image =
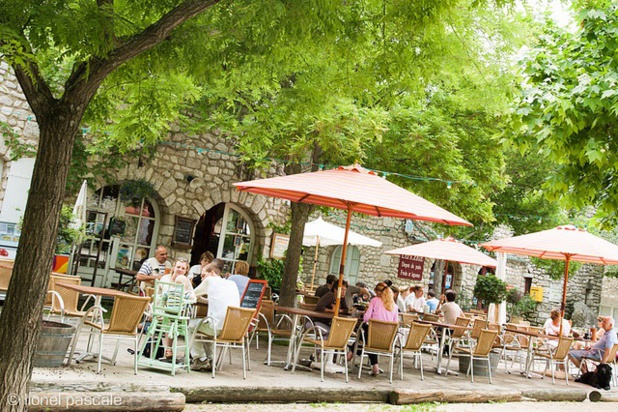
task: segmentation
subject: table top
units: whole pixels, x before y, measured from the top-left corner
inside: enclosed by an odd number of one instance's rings
[[[120,274],[132,276],[136,276],[138,272],[129,269],[123,268],[114,268],[113,270]]]
[[[559,337],[554,335],[549,335],[532,331],[527,331],[508,328],[507,327],[504,331],[513,333],[527,336],[540,338],[545,339],[559,339]]]
[[[422,320],[418,319],[420,320],[415,320],[415,322],[429,324],[433,326],[446,328],[453,329],[461,329],[470,330],[473,328],[466,326],[461,326],[457,325],[431,321]]]
[[[69,289],[74,290],[84,294],[89,294],[108,297],[125,296],[135,296],[128,293],[115,289],[102,288],[82,285],[67,284],[59,282],[56,284]]]

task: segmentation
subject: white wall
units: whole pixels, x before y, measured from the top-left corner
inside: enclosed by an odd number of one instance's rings
[[[0,221],[17,223],[23,215],[25,209],[33,171],[35,158],[23,158],[10,163],[4,199],[0,213]]]

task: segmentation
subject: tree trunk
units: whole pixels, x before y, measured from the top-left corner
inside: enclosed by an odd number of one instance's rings
[[[73,145],[83,112],[78,112],[68,108],[49,111],[54,114],[39,120],[40,135],[38,152],[35,164],[14,268],[3,309],[0,315],[0,377],[0,404],[3,410],[17,411],[26,409],[25,401],[28,394],[28,387],[32,369],[32,358],[36,349],[41,323],[41,316],[53,259],[60,212],[63,201]]]
[[[295,307],[296,295],[295,291],[298,274],[304,229],[306,223],[310,214],[315,206],[308,204],[291,202],[291,208],[292,212],[291,217],[291,227],[290,240],[286,256],[285,263],[284,272],[279,300],[280,305],[288,307]]]

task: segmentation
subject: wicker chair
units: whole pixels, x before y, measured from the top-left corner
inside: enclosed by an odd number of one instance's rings
[[[103,335],[114,335],[118,337],[115,348],[114,354],[111,360],[111,365],[115,364],[118,351],[119,343],[121,339],[129,339],[133,340],[135,353],[134,360],[134,373],[137,374],[137,364],[138,358],[137,354],[139,339],[139,333],[137,329],[150,298],[146,297],[120,295],[116,297],[114,303],[108,326],[106,328],[103,319],[103,315],[104,309],[100,306],[94,306],[89,309],[82,318],[76,330],[72,343],[68,363],[71,363],[82,327],[90,327],[89,334],[99,334],[98,357],[97,373],[100,373],[102,356],[103,340]],[[90,314],[96,320],[92,322]]]
[[[321,357],[321,381],[324,382],[324,371],[326,354],[339,354],[343,355],[346,379],[346,383],[349,381],[348,376],[348,364],[346,355],[346,351],[349,339],[353,332],[357,322],[355,318],[347,318],[333,317],[330,329],[327,337],[325,340],[322,328],[315,326],[309,328],[303,333],[297,346],[293,364],[292,371],[294,374],[302,344],[307,343],[315,346],[320,353]]]
[[[228,306],[223,327],[220,333],[215,332],[214,337],[198,331],[201,325],[212,321],[211,317],[204,318],[200,321],[191,337],[189,348],[196,342],[211,342],[214,346],[214,350],[213,359],[218,361],[213,365],[212,372],[212,377],[215,378],[215,370],[222,367],[222,356],[217,359],[216,348],[218,346],[223,348],[222,355],[226,349],[242,349],[242,357],[243,379],[246,379],[246,369],[249,362],[248,333],[249,328],[255,315],[255,310],[246,308],[234,307]]]
[[[533,362],[536,360],[543,360],[547,363],[543,375],[543,379],[548,368],[551,368],[552,378],[552,384],[555,384],[555,370],[557,365],[562,364],[565,368],[565,374],[566,384],[568,385],[568,365],[568,353],[573,342],[574,338],[560,337],[558,341],[558,345],[554,348],[550,347],[546,347],[546,349],[540,350],[535,350],[533,356]]]
[[[50,290],[57,293],[49,295],[53,296],[50,301],[51,305],[50,315],[55,314],[60,314],[61,318],[61,323],[67,317],[75,319],[78,321],[86,314],[85,308],[89,301],[93,296],[89,295],[80,310],[78,308],[79,296],[79,292],[65,287],[61,284],[81,285],[81,278],[77,276],[63,275],[65,276],[51,275],[48,287],[48,295]]]
[[[466,336],[468,331],[462,328],[458,328],[453,330],[449,338],[449,357],[447,363],[445,375],[449,373],[449,367],[452,357],[453,353],[460,349],[460,343]],[[458,317],[455,324],[456,326],[467,327],[472,319],[464,317]],[[469,348],[473,346],[471,341],[468,339],[468,345],[465,346]],[[445,333],[445,331],[442,332]]]
[[[418,320],[419,320],[419,314],[417,313],[402,313],[400,314],[401,318],[401,325],[404,327],[408,327],[414,322]]]
[[[13,269],[13,268],[14,267],[3,262],[1,263],[0,264],[0,291],[4,291],[8,290],[8,288]]]
[[[260,310],[259,317],[259,321],[251,336],[251,341],[255,336],[256,342],[256,348],[259,349],[259,333],[265,333],[268,340],[268,345],[266,365],[271,366],[271,354],[272,344],[275,340],[282,341],[289,340],[292,334],[292,319],[287,315],[275,315],[274,302],[272,301],[263,300]]]
[[[492,383],[490,355],[495,340],[500,331],[485,329],[481,331],[481,332],[473,348],[465,348],[461,347],[457,348],[457,352],[461,353],[460,357],[465,356],[470,358],[467,374],[471,374],[471,382],[474,383],[474,360],[477,359],[486,360],[488,366],[489,382]]]
[[[426,313],[422,314],[422,320],[427,321],[435,322],[439,321],[440,316],[436,314],[435,314]]]
[[[618,352],[618,343],[613,345],[608,355],[608,359],[607,364],[612,365],[612,379],[614,386],[618,386],[616,373],[617,374],[616,368],[618,367],[616,360],[616,356]],[[582,357],[579,369],[579,373],[581,376],[583,364],[586,362],[591,362],[595,365],[597,365],[601,362],[595,359],[585,357]],[[588,370],[592,370],[589,367]]]
[[[298,303],[298,307],[301,309],[308,310],[315,310],[316,306],[316,304],[310,303]]]
[[[397,334],[399,326],[399,322],[390,322],[370,319],[368,323],[368,336],[362,348],[359,369],[359,380],[361,376],[363,367],[363,357],[367,354],[372,354],[386,356],[390,358],[389,378],[389,382],[392,383],[393,368],[395,353],[395,346]]]
[[[431,325],[427,324],[416,323],[412,322],[410,327],[406,342],[399,350],[398,355],[400,358],[400,379],[403,380],[403,355],[410,352],[414,357],[415,363],[417,358],[419,359],[421,380],[424,380],[422,357],[421,349],[425,341],[425,340],[431,329]]]

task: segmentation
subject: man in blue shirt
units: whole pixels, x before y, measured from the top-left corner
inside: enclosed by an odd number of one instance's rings
[[[611,317],[603,317],[601,325],[605,331],[601,339],[588,349],[572,350],[569,351],[569,358],[577,368],[579,368],[583,357],[607,364],[609,361],[608,356],[614,344],[618,343],[618,337],[616,332],[614,329],[614,319]],[[587,372],[586,364],[582,365],[582,372]]]

